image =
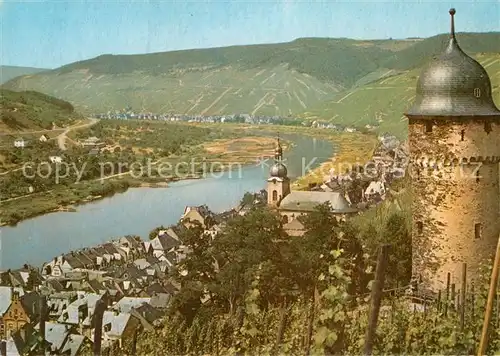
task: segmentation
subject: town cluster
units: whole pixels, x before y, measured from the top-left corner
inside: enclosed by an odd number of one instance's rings
[[[311,186],[311,190],[316,190],[330,192],[342,192],[351,206],[355,206],[360,210],[364,210],[371,205],[377,204],[386,199],[387,193],[389,188],[395,179],[401,178],[406,174],[409,161],[408,143],[399,141],[395,136],[386,133],[378,137],[379,142],[370,161],[363,165],[354,165],[348,168],[343,172],[336,172],[332,170],[327,177],[322,185]]]
[[[82,249],[58,256],[43,265],[40,269],[26,265],[19,269],[1,272],[0,291],[0,324],[1,354],[10,356],[30,354],[77,355],[94,348],[94,344],[98,342],[101,351],[121,349],[124,344],[135,343],[138,331],[151,330],[160,325],[169,305],[171,298],[180,287],[168,277],[168,272],[188,253],[179,236],[183,229],[189,228],[195,221],[203,226],[209,235],[214,236],[220,231],[227,219],[238,214],[244,214],[248,207],[215,215],[206,206],[186,207],[179,224],[166,228],[161,227],[152,231],[150,240],[144,242],[139,236],[126,236],[95,247]],[[100,317],[96,311],[97,303],[105,304],[105,310]],[[102,331],[96,334],[95,325],[102,325]]]
[[[338,124],[324,123],[316,121],[311,122],[298,118],[274,116],[261,116],[246,114],[214,115],[205,116],[201,115],[167,114],[145,113],[135,113],[131,111],[124,112],[117,111],[113,112],[94,114],[93,117],[101,119],[136,120],[154,120],[178,122],[201,123],[242,123],[256,125],[264,124],[269,125],[308,126],[318,128],[329,129],[333,131],[346,132],[355,132],[359,130],[357,128]],[[376,125],[366,125],[365,129],[372,131],[379,127]]]

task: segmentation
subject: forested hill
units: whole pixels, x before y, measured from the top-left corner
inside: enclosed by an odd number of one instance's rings
[[[44,71],[48,70],[47,69],[28,67],[12,66],[0,65],[0,84],[2,84],[14,78],[19,76],[32,74],[37,73]]]
[[[66,126],[75,120],[83,118],[80,114],[76,112],[73,106],[68,102],[37,92],[32,91],[22,92],[16,92],[4,89],[0,89],[0,133],[14,133],[14,132],[52,129],[54,125],[61,127]]]

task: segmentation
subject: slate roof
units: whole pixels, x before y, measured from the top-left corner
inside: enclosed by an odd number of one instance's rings
[[[40,301],[41,297],[39,293],[35,291],[26,293],[19,299],[22,305],[31,321],[38,321],[40,314]]]
[[[94,279],[92,279],[87,281],[87,284],[88,282],[90,288],[92,289],[94,293],[100,293],[101,291],[105,291],[107,288],[100,282]]]
[[[164,309],[168,307],[171,296],[172,295],[168,294],[161,293],[153,296],[150,301],[149,304],[155,308]]]
[[[331,205],[332,209],[334,213],[353,213],[358,210],[350,207],[349,204],[341,193],[333,192],[293,191],[284,198],[279,204],[279,208],[283,210],[292,211],[309,212],[314,211],[315,207],[328,201]]]
[[[52,278],[45,280],[45,284],[51,288],[56,292],[60,292],[64,290],[64,286],[57,280]]]
[[[67,338],[62,349],[60,350],[62,354],[67,354],[71,356],[76,356],[78,353],[86,338],[85,336],[78,334],[70,334]]]
[[[297,218],[295,219],[294,219],[290,222],[284,225],[283,228],[286,230],[303,230],[305,229],[303,224]]]
[[[152,266],[160,262],[155,256],[151,255],[146,255],[145,258],[148,263]]]
[[[114,310],[118,311],[122,313],[129,313],[131,309],[138,307],[145,303],[149,303],[151,299],[151,298],[148,297],[144,298],[128,297],[124,297],[118,301],[115,305],[113,305],[111,309]]]
[[[0,315],[3,315],[5,312],[9,307],[11,303],[12,293],[13,290],[20,293],[19,294],[20,296],[24,295],[24,290],[21,288],[13,288],[5,286],[0,286]]]
[[[10,339],[7,342],[7,355],[10,356],[25,354],[27,351],[32,349],[37,343],[38,333],[35,329],[32,324],[26,323],[23,327],[12,334]],[[24,339],[22,336],[21,329],[24,333]]]
[[[230,219],[235,217],[239,215],[237,211],[234,209],[230,209],[232,210],[227,211],[214,215],[214,217],[216,224],[219,224],[225,222]]]
[[[159,310],[153,307],[149,304],[142,304],[142,305],[134,309],[137,313],[143,317],[148,323],[152,324],[163,316],[163,313]]]
[[[134,265],[138,267],[141,270],[145,269],[151,266],[151,264],[144,258],[140,258],[142,259],[137,259],[134,261]]]
[[[174,238],[167,234],[162,234],[164,235],[158,236],[158,238],[160,243],[164,251],[168,251],[173,248],[181,245],[180,241]]]
[[[122,237],[121,241],[125,240],[129,246],[133,247],[134,248],[140,248],[141,246],[141,240],[137,240],[132,236],[127,235],[127,236]]]
[[[103,317],[103,329],[107,324],[111,324],[111,330],[103,333],[105,333],[109,336],[113,336],[121,338],[122,335],[131,317],[131,315],[127,313],[117,313],[116,315],[114,311],[105,311]]]
[[[111,243],[106,243],[101,246],[105,249],[104,250],[109,254],[112,254],[119,253],[119,252],[115,246]]]
[[[19,333],[16,333],[8,339],[6,343],[6,352],[8,356],[21,356],[20,351],[22,349],[23,344],[24,346],[24,342],[25,341],[21,340],[22,346],[17,344],[15,339],[19,338],[15,336]]]
[[[85,254],[81,252],[78,252],[76,255],[76,256],[82,263],[86,267],[90,267],[94,265],[93,260],[90,258]]]
[[[85,320],[80,320],[79,312],[80,308],[87,308],[87,316],[91,314],[98,300],[102,299],[102,294],[79,292],[77,299],[70,304],[68,306],[64,313],[59,317],[58,322],[68,324],[78,324]],[[65,319],[65,313],[68,316]]]
[[[74,269],[79,268],[83,268],[85,267],[83,263],[76,257],[76,255],[71,254],[67,254],[63,256],[66,262]]]
[[[146,294],[150,296],[153,296],[154,294],[163,293],[167,293],[167,291],[161,284],[157,283],[153,283],[153,284],[148,285],[145,290]]]
[[[62,347],[69,333],[70,327],[71,326],[52,322],[46,322],[45,327],[45,338],[52,346],[52,351],[58,352]]]

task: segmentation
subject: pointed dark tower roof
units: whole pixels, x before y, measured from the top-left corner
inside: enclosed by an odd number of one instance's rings
[[[450,9],[451,21],[451,32],[448,44],[444,52],[428,64],[419,77],[417,84],[416,96],[414,104],[407,113],[408,116],[497,116],[500,112],[493,100],[490,79],[485,69],[475,60],[463,52],[456,39],[454,19],[455,9]]]
[[[277,141],[277,142],[275,150],[275,160],[279,160],[278,161],[282,160],[283,152],[282,147],[280,143],[279,133],[278,132]]]
[[[287,179],[287,170],[286,166],[282,163],[283,154],[282,147],[280,143],[279,133],[278,132],[277,142],[275,150],[275,163],[271,166],[270,171],[270,176],[274,178],[280,178]]]

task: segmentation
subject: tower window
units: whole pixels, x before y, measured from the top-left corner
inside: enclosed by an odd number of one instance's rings
[[[423,230],[423,223],[421,221],[417,221],[416,225],[417,227],[417,232],[418,234],[422,234]]]
[[[461,134],[460,132],[461,136],[461,141],[464,141],[465,131],[466,130],[461,130]]]
[[[426,122],[425,127],[425,132],[427,133],[431,133],[433,128],[432,122]]]
[[[476,98],[480,98],[481,94],[481,92],[480,88],[475,88],[474,91],[474,95]]]
[[[476,176],[476,183],[479,183],[480,181],[481,175],[480,177],[480,172],[479,167],[476,171],[475,178]]]
[[[272,199],[273,201],[277,201],[278,197],[278,192],[275,190],[273,190],[272,195]]]
[[[481,237],[482,227],[480,223],[476,223],[475,226],[475,239],[480,239]]]

